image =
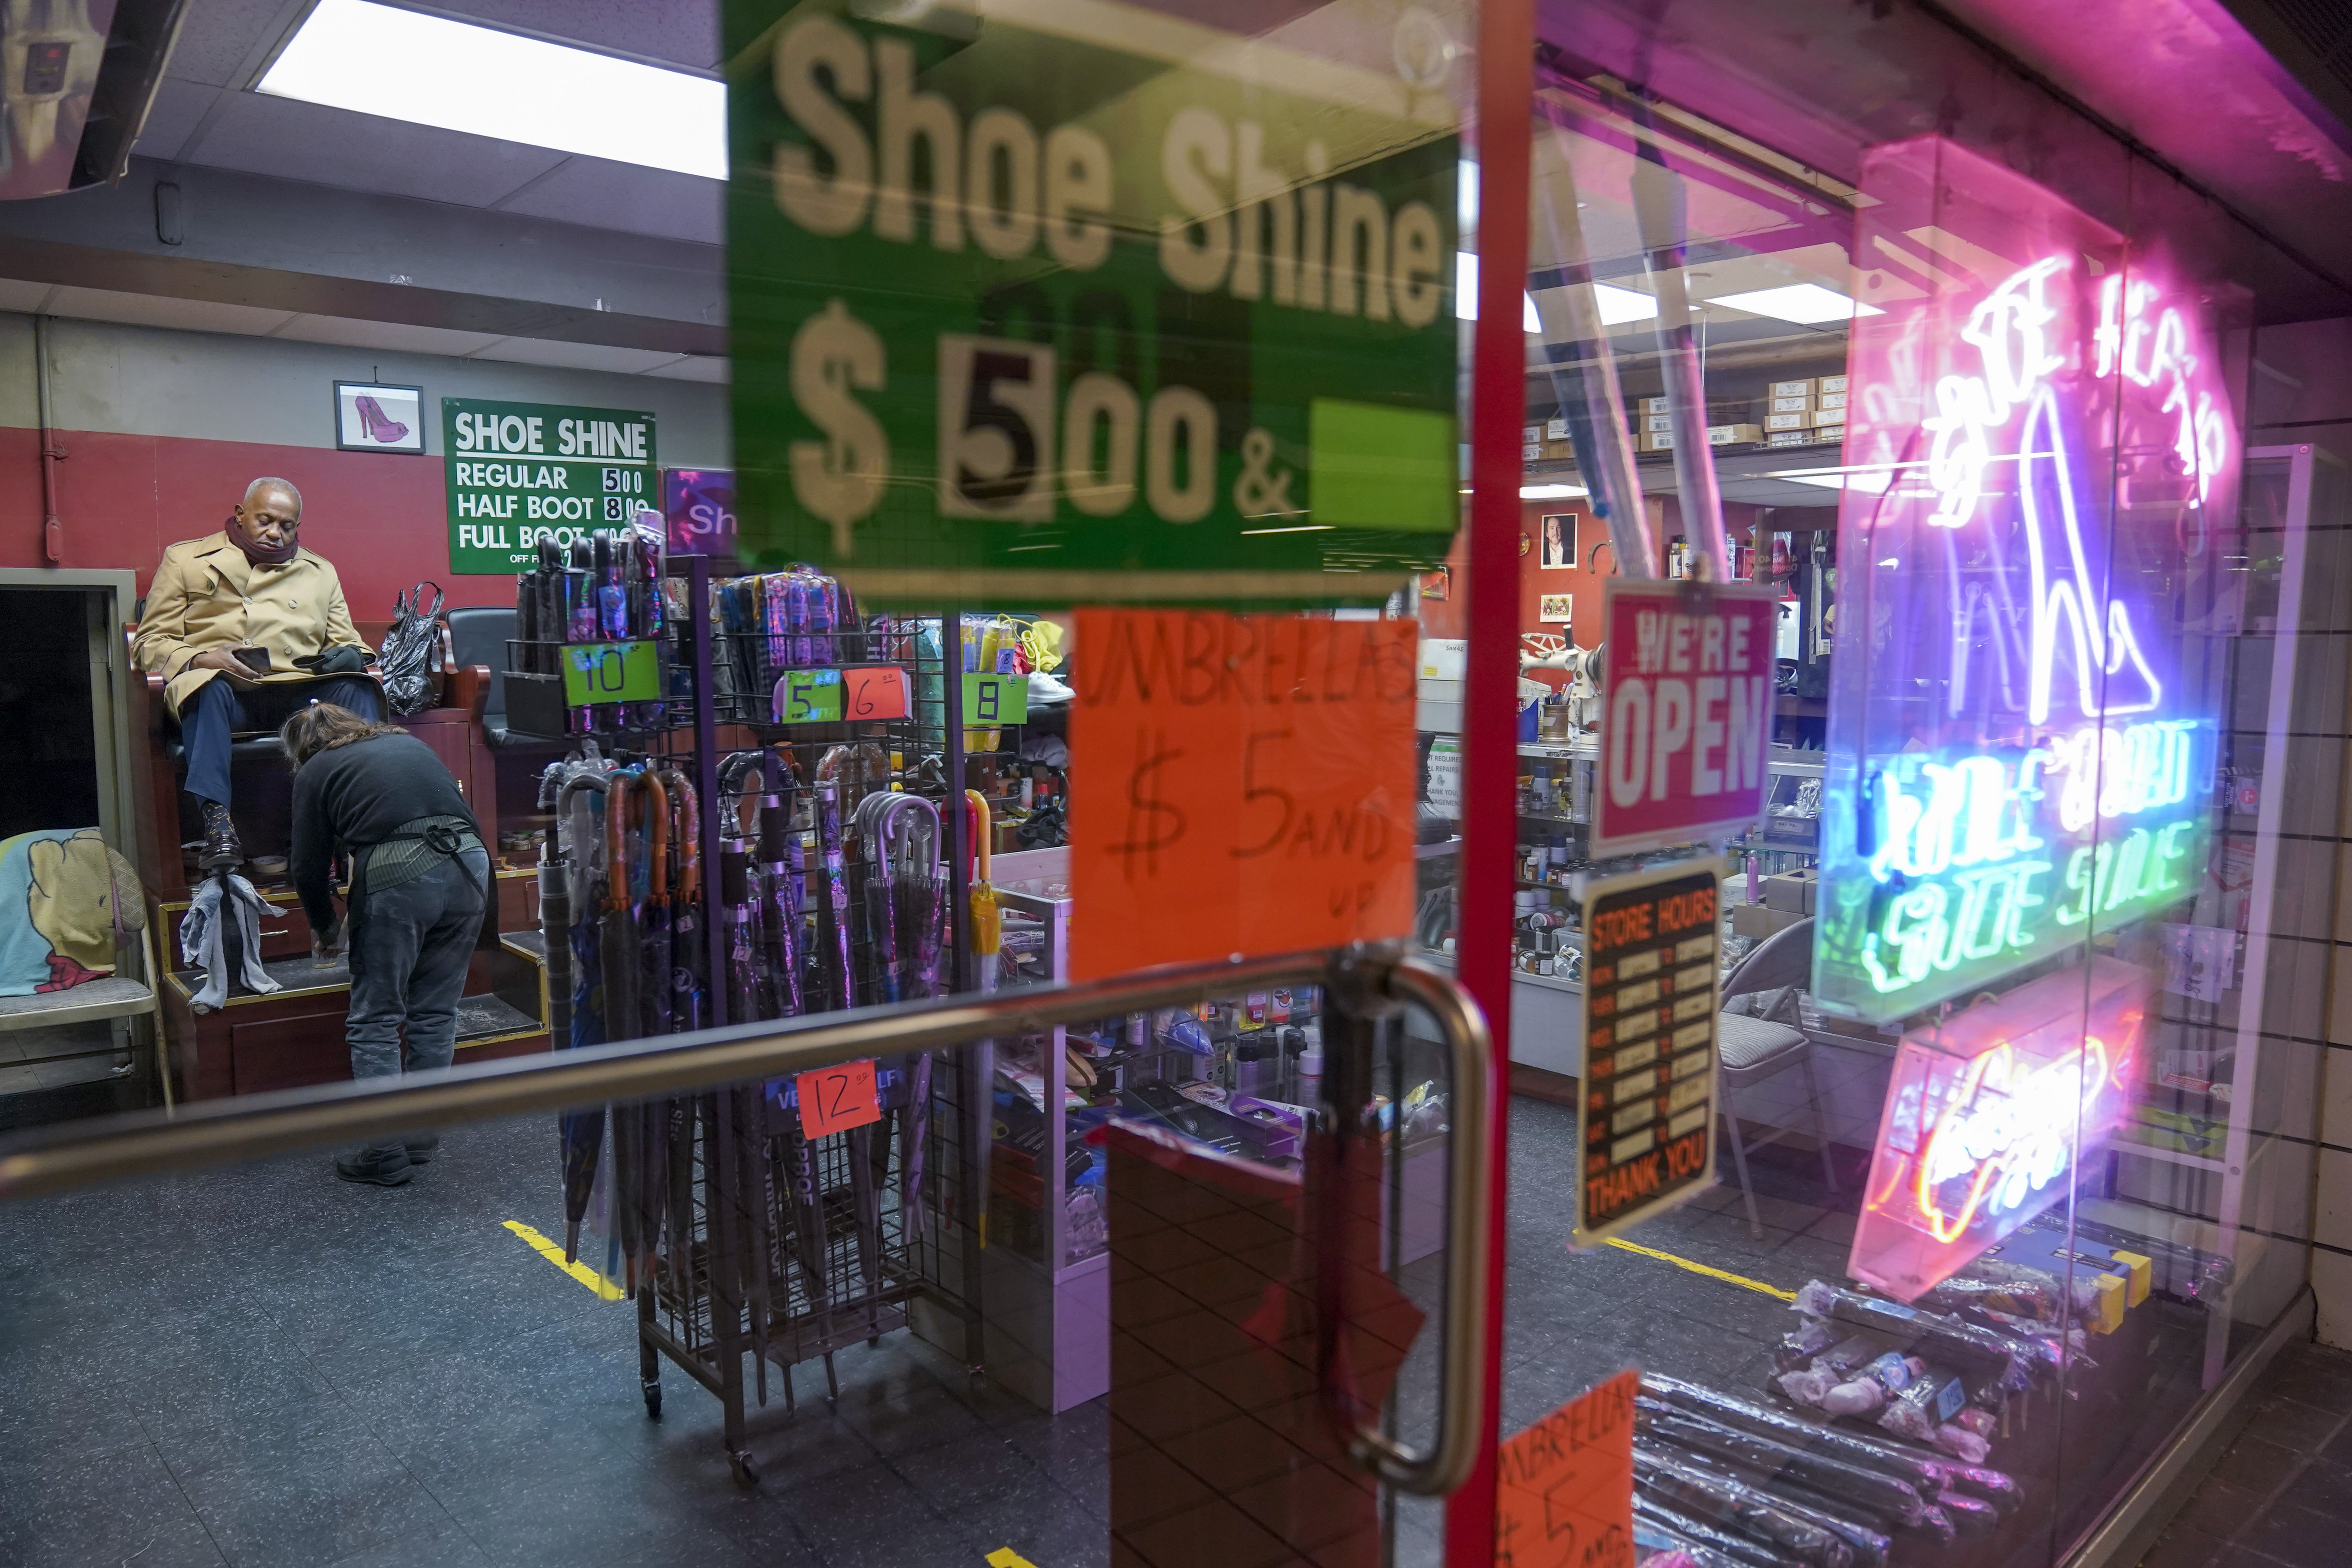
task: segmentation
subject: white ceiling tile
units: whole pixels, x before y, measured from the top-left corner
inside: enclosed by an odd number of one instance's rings
[[[268,46],[306,9],[299,0],[202,0],[190,5],[168,64],[173,75],[199,83],[227,87],[257,51]]]
[[[671,363],[654,367],[642,374],[655,376],[720,384],[727,384],[730,377],[730,362],[723,356],[688,355]]]
[[[280,98],[241,92],[228,96],[188,161],[197,163],[336,186],[477,206],[487,205],[563,160],[561,153]]]
[[[32,313],[37,311],[54,289],[55,285],[15,280],[0,280],[0,311]]]
[[[173,161],[189,135],[220,95],[220,89],[168,76],[161,82],[133,151],[140,156],[164,161]]]
[[[58,287],[47,303],[47,313],[67,317],[178,330],[264,336],[290,319],[295,312],[220,302],[135,294],[73,287]]]
[[[306,314],[296,316],[270,335],[285,339],[394,352],[458,356],[467,355],[499,341],[499,335],[417,325]]]
[[[716,245],[723,242],[724,183],[693,175],[578,155],[516,195],[496,203],[498,209],[559,221]]]
[[[550,340],[514,337],[503,339],[467,357],[562,368],[636,374],[677,359],[674,351],[656,351]]]

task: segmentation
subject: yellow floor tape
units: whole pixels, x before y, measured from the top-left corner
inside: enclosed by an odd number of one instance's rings
[[[1786,1301],[1794,1301],[1797,1292],[1782,1289],[1764,1282],[1719,1269],[1663,1251],[1641,1246],[1618,1238],[1608,1238],[1606,1245],[1660,1260],[1696,1274],[1726,1282]]]
[[[621,1285],[583,1262],[566,1259],[561,1246],[522,1222],[509,1220],[504,1226],[561,1270],[594,1292],[603,1300],[618,1300],[624,1298],[625,1292]]]
[[[1034,1564],[1007,1546],[991,1553],[985,1560],[992,1568],[1036,1568]]]

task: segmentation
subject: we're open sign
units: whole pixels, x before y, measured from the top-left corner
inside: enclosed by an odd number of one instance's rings
[[[1766,763],[1774,696],[1776,600],[1769,589],[1742,584],[1612,579],[1607,584],[1604,615],[1604,713],[1591,840],[1595,858],[1737,836],[1761,815],[1768,789]]]

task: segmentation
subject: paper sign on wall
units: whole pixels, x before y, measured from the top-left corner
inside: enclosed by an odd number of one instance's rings
[[[534,567],[542,539],[566,546],[601,529],[620,529],[658,500],[655,416],[650,412],[445,397],[442,401],[451,571],[461,574],[506,574]]]
[[[1497,1568],[1631,1568],[1634,1561],[1633,1532],[1633,1436],[1640,1373],[1631,1368],[1574,1399],[1503,1443],[1497,1449]]]
[[[1738,835],[1760,816],[1769,785],[1765,765],[1774,697],[1776,601],[1771,590],[1746,585],[1612,578],[1605,584],[1601,778],[1596,783],[1591,852],[1597,858]]]
[[[1416,623],[1106,609],[1077,612],[1078,690],[1071,719],[1071,748],[1095,783],[1071,795],[1072,893],[1088,913],[1072,933],[1073,977],[1089,978],[1156,963],[1204,961],[1398,937],[1410,931],[1414,895]]]

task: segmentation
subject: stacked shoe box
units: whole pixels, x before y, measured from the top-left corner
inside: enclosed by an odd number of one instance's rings
[[[1633,417],[1637,449],[1643,452],[1670,451],[1675,445],[1674,424],[1670,400],[1663,395],[1639,399]],[[1707,432],[1709,443],[1715,447],[1756,443],[1763,439],[1760,428],[1753,423],[1747,404],[1709,404],[1707,411]]]
[[[1801,446],[1843,441],[1849,377],[1839,375],[1772,382],[1768,387],[1764,428],[1766,442],[1772,447]]]

